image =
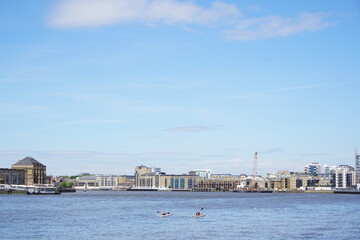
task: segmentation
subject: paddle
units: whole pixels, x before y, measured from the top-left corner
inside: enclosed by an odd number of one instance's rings
[[[201,213],[201,211],[205,208],[201,208],[196,214],[197,218],[198,217],[200,217]],[[199,212],[199,215],[197,215],[198,214]]]

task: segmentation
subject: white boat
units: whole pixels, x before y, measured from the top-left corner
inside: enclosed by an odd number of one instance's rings
[[[163,212],[157,215],[159,217],[165,217],[172,216],[173,213],[169,212]]]
[[[201,215],[194,215],[191,217],[198,218],[205,217],[207,215],[203,214],[199,214]]]

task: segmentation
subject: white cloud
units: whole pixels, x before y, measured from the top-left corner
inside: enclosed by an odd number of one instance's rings
[[[326,14],[322,13],[302,13],[299,17],[295,18],[283,18],[279,16],[270,16],[261,18],[247,19],[242,20],[234,29],[230,29],[223,32],[227,38],[231,39],[242,40],[251,40],[264,39],[278,37],[283,37],[307,31],[314,31],[326,28],[331,25],[325,21]]]
[[[247,18],[243,16],[239,8],[235,5],[226,3],[219,1],[214,1],[208,8],[195,3],[195,1],[163,0],[62,0],[56,5],[48,19],[49,26],[62,29],[88,27],[94,27],[106,25],[111,25],[119,23],[142,23],[150,26],[157,25],[166,25],[183,24],[184,31],[194,31],[187,25],[196,24],[218,26],[228,29],[221,32],[227,39],[242,40],[250,40],[265,39],[277,37],[283,37],[304,32],[310,32],[320,30],[329,27],[331,24],[326,21],[328,14],[322,13],[302,13],[298,17],[290,18],[284,18],[280,16],[268,16],[257,18]]]
[[[130,22],[134,21],[138,22],[142,22],[146,24],[165,24],[188,23],[207,24],[219,19],[230,18],[238,16],[239,12],[236,6],[221,2],[214,2],[209,9],[195,4],[191,1],[161,0],[71,0],[64,0],[57,5],[48,20],[49,25],[56,28],[66,28],[89,27],[104,25],[110,25],[116,23]]]

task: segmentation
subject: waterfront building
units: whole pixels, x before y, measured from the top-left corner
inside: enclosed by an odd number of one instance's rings
[[[99,189],[99,184],[97,180],[96,181],[97,176],[81,176],[76,178],[76,189],[81,189],[85,190],[89,189],[90,190],[95,189]]]
[[[23,170],[25,171],[25,185],[43,184],[47,183],[46,172],[46,166],[31,157],[27,157],[23,159],[12,165],[12,169]]]
[[[188,175],[182,174],[184,175],[170,175],[171,177],[171,184],[170,188],[173,190],[180,190],[189,191],[197,187],[201,178],[200,176],[196,176]]]
[[[240,185],[240,181],[238,180],[233,180],[213,179],[201,179],[198,184],[199,185],[192,190],[197,191],[202,191],[206,192],[211,191],[225,191],[238,190],[238,186]]]
[[[139,182],[137,188],[140,189],[169,190],[179,190],[188,191],[195,187],[200,177],[195,175],[187,175],[185,174],[181,175],[169,174],[169,175],[162,172],[154,172],[142,174],[139,178]]]
[[[166,176],[166,174],[165,173],[157,172],[149,172],[140,175],[137,177],[138,179],[137,183],[136,188],[147,189],[157,189],[161,188],[166,189],[170,187],[170,177]]]
[[[134,175],[122,175],[117,177],[117,184],[118,182],[117,188],[121,190],[125,190],[129,189],[135,185],[135,179]]]
[[[135,168],[135,185],[133,189],[140,190],[176,190],[189,191],[193,189],[193,188],[197,186],[197,182],[202,178],[195,174],[184,174],[180,175],[172,174],[166,174],[165,172],[161,172],[160,168],[150,168],[142,165]]]
[[[354,188],[356,185],[356,172],[354,168],[350,166],[346,165],[341,165],[337,168],[336,168],[335,172],[333,175],[335,184],[335,188],[340,189],[347,189]]]
[[[248,189],[250,188],[250,184],[253,179],[253,177],[252,176],[248,176],[244,174],[239,175],[223,174],[211,174],[211,177],[208,179],[203,179],[201,178],[197,186],[192,190],[195,191],[207,192],[210,191],[228,191],[243,190]],[[265,183],[264,179],[257,176],[256,177],[255,179],[256,183],[256,187],[263,188],[265,187]]]
[[[135,187],[140,187],[141,185],[140,181],[140,177],[145,174],[152,173],[160,173],[161,171],[161,169],[159,168],[152,167],[147,167],[143,165],[139,166],[136,166],[135,169],[135,176],[134,174],[135,180]]]
[[[265,187],[269,189],[276,190],[282,189],[281,183],[281,178],[268,178],[266,182]]]
[[[0,184],[19,185],[25,185],[25,170],[14,169],[0,168]]]
[[[118,178],[119,177],[110,175],[111,176],[105,176],[101,175],[96,177],[96,182],[97,182],[100,189],[112,189],[117,187],[118,183]]]
[[[289,190],[300,190],[313,189],[320,186],[320,181],[321,177],[319,176],[310,175],[305,173],[297,172],[280,171],[276,174],[268,174],[267,183],[267,187],[274,190],[286,191]],[[328,186],[328,184],[325,185]]]
[[[310,163],[306,165],[305,166],[305,173],[316,174],[320,174],[321,172],[321,165],[317,162],[312,162],[314,163]]]
[[[119,178],[118,176],[110,175],[92,175],[90,176],[85,176],[77,177],[76,180],[76,189],[91,190],[109,190],[114,189],[118,187],[118,183]]]
[[[324,188],[332,188],[334,185],[334,180],[331,173],[323,173],[318,175],[319,179],[319,187]],[[331,172],[333,172],[332,170]]]

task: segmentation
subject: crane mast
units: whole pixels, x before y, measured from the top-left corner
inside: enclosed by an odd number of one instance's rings
[[[255,179],[257,172],[257,154],[259,153],[255,152],[253,163],[253,175],[252,173],[253,179]]]
[[[255,187],[256,182],[257,168],[257,154],[259,153],[255,152],[253,163],[253,168],[252,181],[251,188],[254,189]]]

